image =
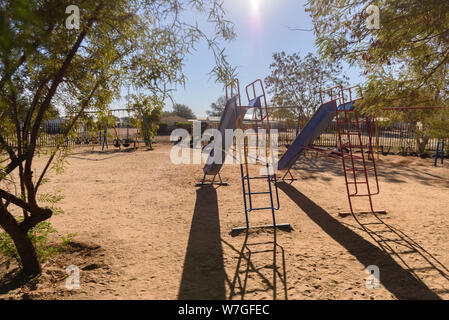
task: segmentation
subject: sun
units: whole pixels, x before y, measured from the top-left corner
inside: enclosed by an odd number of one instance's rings
[[[253,14],[258,14],[260,10],[260,8],[261,0],[250,0],[251,8]]]

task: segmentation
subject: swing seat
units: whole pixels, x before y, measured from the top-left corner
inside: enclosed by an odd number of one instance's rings
[[[130,140],[128,139],[126,139],[123,144],[124,147],[129,147],[130,145]]]
[[[119,139],[114,139],[113,143],[114,147],[119,148],[121,145],[121,140]]]

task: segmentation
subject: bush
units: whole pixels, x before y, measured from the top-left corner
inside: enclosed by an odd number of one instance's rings
[[[31,241],[35,249],[41,263],[46,261],[56,254],[58,254],[58,248],[50,243],[50,239],[49,238],[51,234],[58,234],[58,231],[47,220],[36,225],[33,229],[28,232],[27,236]],[[15,245],[11,237],[5,232],[0,232],[0,254],[6,258],[5,265],[8,270],[12,261],[15,260],[21,266],[21,260]],[[62,194],[59,192],[52,194],[48,193],[39,195],[39,201],[43,203],[51,204],[51,208],[53,212],[53,215],[65,214],[62,208],[54,206],[64,198]],[[77,234],[72,233],[65,236],[61,236],[62,245],[68,245]],[[22,216],[18,220],[19,223],[24,220]],[[49,180],[45,180],[41,183],[45,183]]]
[[[49,222],[42,222],[38,224],[34,229],[29,231],[28,236],[36,250],[36,252],[41,263],[47,260],[52,256],[58,252],[57,248],[53,246],[48,243],[48,239],[49,235],[53,233],[57,233],[57,231],[53,228]],[[5,263],[7,269],[8,269],[12,260],[16,260],[20,265],[20,258],[16,248],[12,240],[9,235],[5,232],[0,232],[0,253],[8,259]]]
[[[160,135],[164,135],[169,134],[168,124],[165,122],[160,122],[159,124],[159,128],[157,134]]]
[[[177,122],[176,124],[176,128],[181,128],[189,131],[189,133],[192,129],[192,123],[190,122]]]

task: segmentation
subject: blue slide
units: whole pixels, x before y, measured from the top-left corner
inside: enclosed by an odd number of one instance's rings
[[[218,129],[221,134],[221,161],[218,163],[215,162],[215,156],[213,148],[209,154],[207,162],[203,170],[205,175],[217,175],[220,171],[222,167],[226,157],[226,155],[230,148],[232,144],[226,144],[225,137],[225,129],[231,129],[236,130],[237,111],[237,101],[236,96],[228,100],[222,115]]]
[[[336,101],[331,101],[320,106],[316,112],[303,128],[291,146],[287,150],[278,163],[278,170],[286,170],[290,168],[304,152],[306,147],[313,145],[313,143],[331,123],[336,114]],[[338,110],[352,110],[355,103],[351,102],[344,105],[339,105]]]
[[[243,112],[243,116],[244,118],[249,109],[256,108],[256,110],[261,110],[261,103],[260,96],[250,101],[248,106],[244,107],[237,107],[237,99],[238,98],[234,97],[228,100],[222,115],[218,129],[221,134],[221,157],[218,163],[215,162],[215,156],[213,148],[209,154],[207,162],[203,170],[205,175],[217,175],[220,171],[231,146],[232,146],[232,141],[226,141],[225,130],[230,129],[234,130],[237,128],[236,121],[241,112],[239,111]]]

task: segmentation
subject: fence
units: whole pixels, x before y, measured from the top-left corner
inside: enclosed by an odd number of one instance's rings
[[[378,125],[378,133],[379,147],[383,153],[414,154],[417,149],[417,143],[414,130],[412,126],[402,123],[396,123],[389,126]],[[73,138],[64,137],[62,133],[61,124],[46,124],[41,128],[41,133],[37,141],[37,146],[42,147],[54,147],[61,142],[66,146],[74,146],[81,143],[85,144],[102,141],[103,129],[96,130],[95,137],[84,128],[79,129]],[[296,127],[290,127],[281,122],[277,122],[273,121],[271,127],[278,130],[279,138],[279,146],[283,146],[290,145],[296,137]],[[322,147],[335,147],[338,139],[335,120],[320,136],[315,142],[315,145]],[[116,128],[120,139],[124,139],[128,137],[135,138],[136,128]],[[437,147],[438,139],[430,139],[426,147],[427,152],[435,152]],[[14,135],[4,137],[9,146],[15,147],[16,139]],[[115,137],[115,133],[111,127],[108,131],[108,142],[110,143]],[[364,123],[361,128],[363,139],[367,142],[368,136]],[[210,128],[218,128],[219,122],[209,122]],[[377,139],[373,136],[373,144],[375,145]],[[449,145],[449,139],[447,139],[444,144]]]
[[[382,153],[414,154],[418,148],[414,127],[405,123],[395,123],[391,125],[378,125],[378,140],[379,148]],[[284,146],[292,144],[296,137],[296,127],[289,126],[282,122],[271,121],[271,129],[278,129],[279,142],[279,146]],[[320,147],[336,147],[338,141],[337,126],[334,120],[329,127],[321,134],[314,144]],[[437,150],[438,139],[430,139],[427,144],[425,151],[433,153]],[[361,123],[361,129],[362,139],[366,144],[368,141],[368,132],[365,123]],[[213,122],[209,124],[211,128],[218,128],[218,122]],[[372,144],[376,146],[376,138],[373,131]],[[444,144],[449,145],[449,139],[447,139]]]

